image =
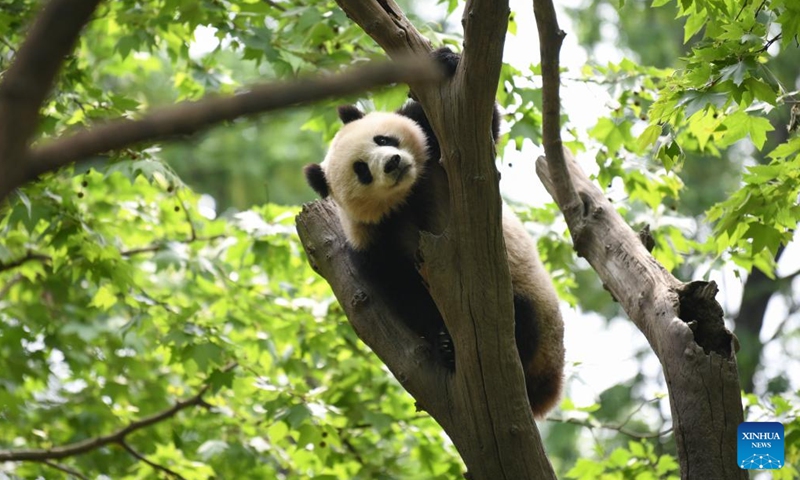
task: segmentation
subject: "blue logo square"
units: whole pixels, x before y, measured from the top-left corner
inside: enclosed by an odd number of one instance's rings
[[[784,426],[777,422],[744,422],[739,425],[737,435],[737,461],[740,468],[745,469],[778,469],[784,466]]]

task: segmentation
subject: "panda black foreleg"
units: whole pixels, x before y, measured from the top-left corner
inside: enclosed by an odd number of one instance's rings
[[[448,47],[441,47],[441,48],[434,50],[431,55],[434,60],[443,68],[447,77],[451,77],[455,74],[461,55],[458,53],[454,52]]]
[[[412,93],[409,93],[412,101],[407,103],[395,113],[405,116],[417,122],[423,129],[429,141],[429,158],[436,160],[440,159],[440,149],[432,129],[422,107]],[[461,57],[460,53],[453,52],[449,47],[442,47],[432,52],[431,56],[443,69],[447,78],[451,78],[455,73]],[[494,142],[499,139],[500,113],[496,103],[493,112],[492,123],[491,128]]]

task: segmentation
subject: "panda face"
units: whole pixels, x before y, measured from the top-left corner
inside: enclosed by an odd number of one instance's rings
[[[404,203],[414,185],[424,170],[426,159],[426,138],[421,128],[411,119],[392,113],[375,112],[345,124],[335,137],[328,153],[321,165],[330,194],[351,221],[362,223],[376,223]]]

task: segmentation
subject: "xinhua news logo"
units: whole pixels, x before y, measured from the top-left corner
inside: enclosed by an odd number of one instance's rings
[[[737,457],[738,465],[743,469],[778,469],[784,466],[784,426],[777,422],[744,422],[738,426]]]

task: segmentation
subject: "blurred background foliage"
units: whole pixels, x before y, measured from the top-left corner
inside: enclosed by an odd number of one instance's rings
[[[398,86],[364,95],[237,121],[181,141],[114,151],[25,187],[0,210],[0,452],[61,446],[109,434],[203,392],[202,401],[118,441],[61,460],[0,463],[0,478],[313,478],[318,479],[457,478],[464,469],[449,441],[354,334],[326,285],[308,266],[292,225],[300,203],[314,199],[300,172],[304,163],[319,162],[338,125],[334,106],[357,101],[364,109],[393,109],[405,102],[408,89]],[[789,372],[798,371],[797,250],[792,240],[799,216],[800,139],[789,130],[798,82],[800,12],[791,0],[742,3],[718,0],[572,0],[561,19],[577,40],[564,54],[586,58],[564,74],[565,100],[583,88],[598,107],[564,111],[567,144],[577,152],[632,226],[650,225],[657,258],[681,279],[710,278],[720,280],[727,321],[740,340],[739,361],[748,419],[784,421],[787,431],[787,462],[800,462],[800,380]],[[40,142],[113,117],[137,118],[151,109],[212,95],[232,94],[253,83],[333,72],[383,55],[379,48],[330,1],[226,0],[121,0],[102,4],[65,67],[42,114]],[[599,347],[589,338],[573,345],[566,398],[542,428],[549,456],[561,478],[678,478],[666,388],[652,353],[584,261],[575,258],[560,214],[552,203],[514,204],[532,229],[566,306],[568,331],[615,332],[612,348],[629,348],[631,360],[601,389],[579,355]],[[497,96],[504,113],[501,167],[507,192],[530,190],[533,177],[521,176],[541,139],[541,96],[538,64],[506,63]],[[460,47],[460,1],[400,2],[414,23],[434,44]],[[8,67],[42,1],[0,0],[0,76]],[[527,2],[513,2],[509,39],[536,37]],[[787,466],[773,478],[795,478],[798,470]],[[586,386],[601,390],[586,398]]]

